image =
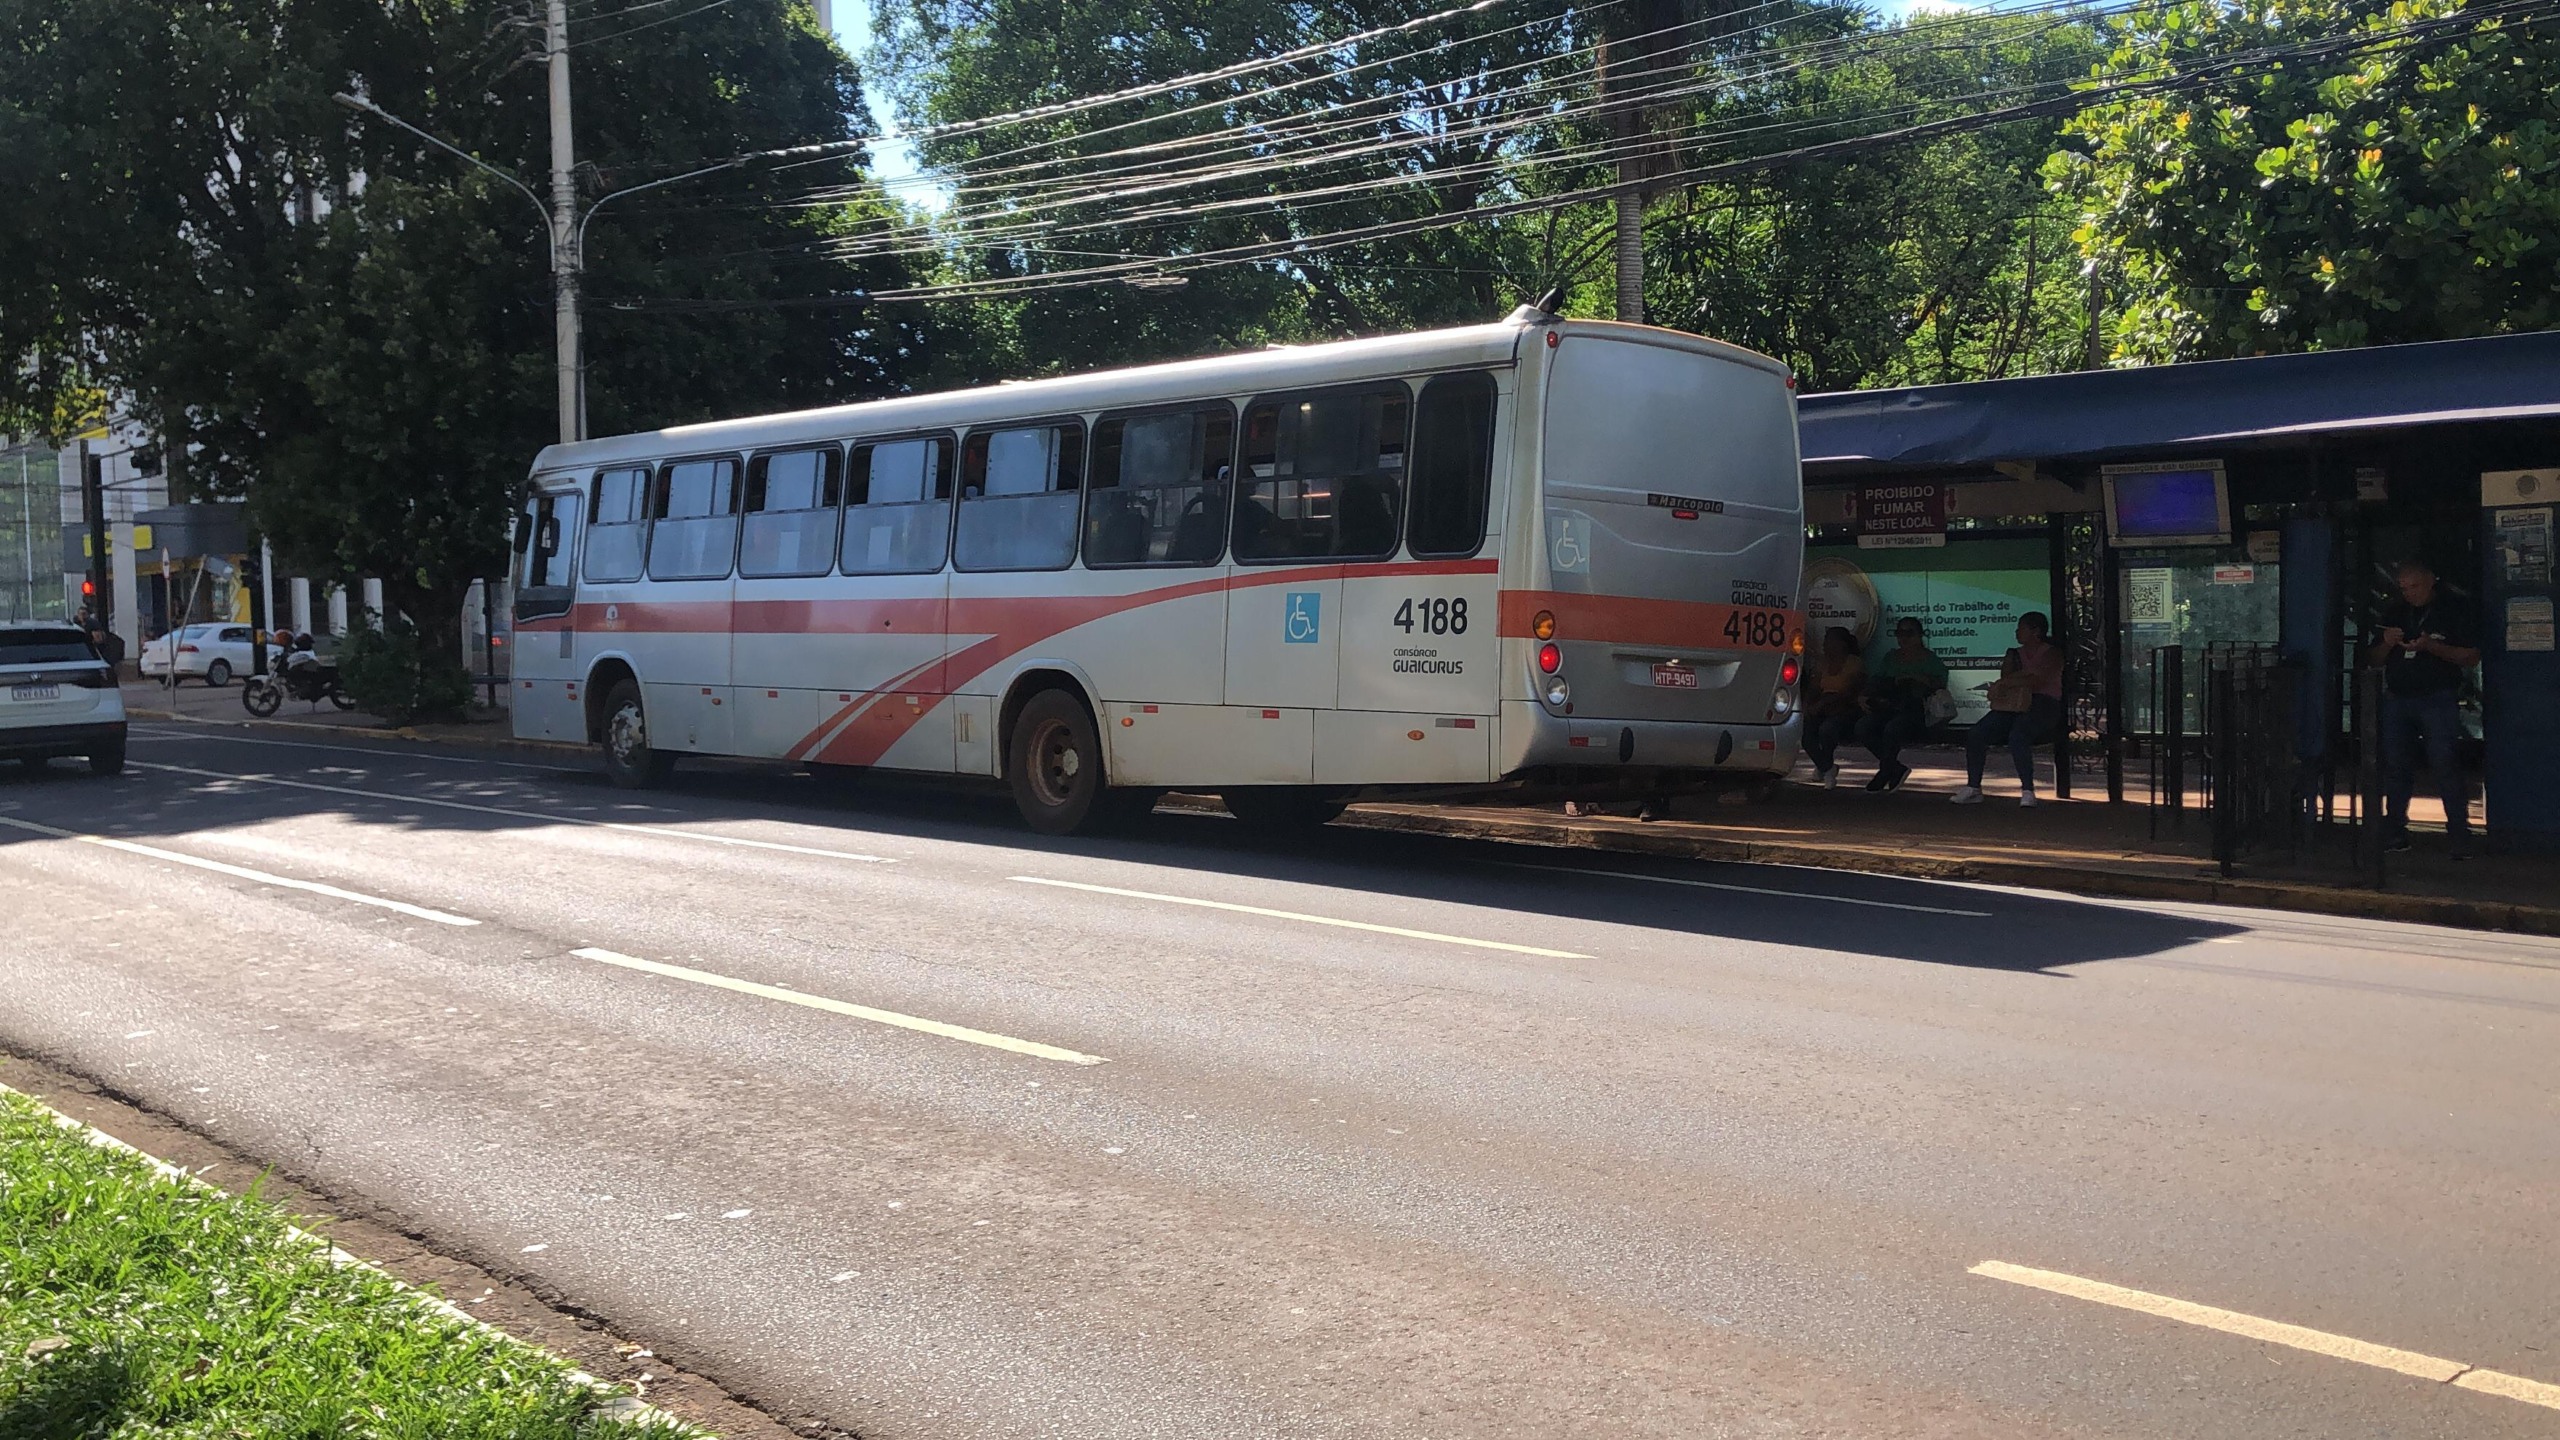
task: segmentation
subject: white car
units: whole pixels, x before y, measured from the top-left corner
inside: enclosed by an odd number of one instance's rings
[[[85,756],[93,773],[112,776],[124,768],[128,726],[117,681],[82,632],[67,623],[0,622],[0,757],[14,758],[33,768],[56,756]]]
[[[252,671],[253,629],[247,624],[191,624],[175,634],[178,678],[200,677],[212,688],[226,687],[234,676]],[[164,636],[144,644],[138,661],[140,673],[147,677],[164,677],[169,673],[171,636]]]

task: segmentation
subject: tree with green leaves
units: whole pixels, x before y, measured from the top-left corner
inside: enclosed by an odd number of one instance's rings
[[[1810,389],[1959,381],[2077,368],[2086,353],[2087,287],[2066,207],[2043,191],[2039,169],[2059,137],[2058,119],[2021,119],[1851,157],[1778,163],[1738,179],[1682,188],[1656,204],[1651,216],[1653,275],[1649,305],[1658,322],[1718,335],[1788,360]],[[2102,54],[2098,34],[2078,17],[1927,14],[1887,27],[1852,9],[1814,10],[1764,40],[1760,66],[1778,71],[1774,83],[1715,93],[1701,104],[1696,129],[1754,138],[1712,156],[1774,152],[1968,110],[1977,91],[2060,93]],[[1787,56],[1832,55],[1828,63],[1784,66]]]
[[[2449,338],[2560,326],[2560,30],[2549,20],[2486,19],[2447,38],[2401,41],[2326,64],[2259,67],[2204,94],[2112,100],[2089,108],[2069,125],[2070,148],[2047,171],[2055,188],[2080,207],[2079,244],[2122,277],[2118,358],[2154,362]],[[2106,75],[2168,74],[2227,54],[2324,35],[2384,35],[2416,22],[2463,15],[2467,0],[2399,0],[2386,6],[2337,0],[2173,0],[2123,21]]]
[[[507,517],[535,452],[553,436],[548,261],[543,221],[523,194],[406,133],[333,102],[351,90],[502,169],[532,177],[546,166],[547,110],[532,5],[516,0],[0,0],[0,177],[25,203],[0,236],[0,355],[10,359],[5,429],[45,429],[75,384],[110,386],[153,421],[190,496],[241,498],[287,568],[325,578],[381,577],[387,600],[445,660],[459,661],[458,610],[470,582],[502,568]],[[590,421],[604,432],[864,397],[897,387],[919,343],[912,327],[859,300],[905,275],[896,259],[847,255],[842,236],[881,213],[859,190],[861,148],[845,143],[821,166],[747,165],[616,205],[591,230],[587,270]],[[582,192],[587,198],[752,151],[862,139],[866,122],[855,71],[798,1],[658,13],[590,7],[573,42]]]

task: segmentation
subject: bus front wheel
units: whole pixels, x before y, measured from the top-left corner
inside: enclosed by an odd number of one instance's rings
[[[1008,773],[1016,803],[1029,828],[1041,834],[1062,835],[1082,831],[1108,819],[1112,809],[1104,797],[1107,783],[1098,731],[1088,709],[1073,694],[1053,689],[1036,694],[1024,706],[1013,727]]]
[[[602,746],[608,777],[618,786],[629,789],[650,788],[663,784],[673,771],[674,753],[650,748],[641,693],[636,681],[623,678],[607,693],[602,730]]]

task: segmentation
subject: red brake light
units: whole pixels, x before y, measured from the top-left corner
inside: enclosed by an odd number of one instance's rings
[[[1799,679],[1801,672],[1801,664],[1797,657],[1790,655],[1782,663],[1780,678],[1782,685],[1794,685]]]
[[[1550,641],[1541,644],[1537,653],[1537,663],[1542,673],[1553,674],[1560,670],[1561,660],[1560,646]]]
[[[198,653],[199,647],[191,643],[189,644],[184,644],[179,647],[179,653]]]

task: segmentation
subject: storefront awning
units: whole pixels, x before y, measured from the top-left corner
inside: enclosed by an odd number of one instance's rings
[[[2560,419],[2560,330],[2527,334],[2139,368],[2086,371],[1996,381],[1807,395],[1798,402],[1804,463],[1809,473],[1905,468],[1922,469],[2055,460],[2093,461],[2191,446],[2224,446],[2322,434],[2505,420]]]

